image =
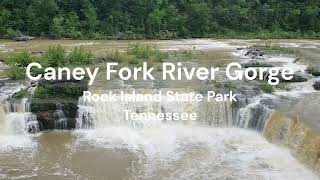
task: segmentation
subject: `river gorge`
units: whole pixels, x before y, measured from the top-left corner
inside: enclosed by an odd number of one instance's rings
[[[0,144],[0,179],[150,179],[258,179],[284,180],[319,179],[320,167],[320,124],[319,120],[320,92],[313,87],[320,79],[306,71],[309,64],[320,65],[320,40],[233,40],[185,39],[186,40],[138,41],[143,44],[151,44],[157,46],[160,50],[169,54],[166,62],[176,63],[182,61],[186,67],[220,67],[221,71],[215,74],[215,79],[200,81],[196,78],[189,80],[174,81],[157,78],[153,80],[134,79],[122,80],[117,76],[107,81],[105,74],[98,74],[92,84],[88,86],[88,82],[72,80],[50,81],[41,80],[34,82],[29,80],[21,81],[7,79],[4,73],[6,64],[0,64]],[[0,40],[0,55],[22,51],[35,52],[45,51],[51,44],[60,44],[69,52],[71,48],[82,46],[101,59],[93,68],[107,69],[105,59],[101,58],[105,53],[117,50],[121,52],[126,51],[129,41],[110,41],[36,40],[28,42],[16,42]],[[294,72],[293,80],[288,81],[278,76],[281,83],[273,87],[270,93],[259,80],[229,81],[225,75],[227,64],[234,62],[240,63],[244,67],[290,67]],[[83,96],[84,90],[100,95],[112,92],[119,95],[122,90],[130,94],[134,92],[161,96],[162,101],[143,101],[129,102],[117,100],[116,102],[104,101],[90,101]],[[197,118],[193,121],[160,121],[152,118],[147,121],[127,120],[124,110],[137,113],[197,113]],[[177,92],[182,95],[196,93],[207,97],[210,90],[223,95],[231,91],[236,94],[236,101],[170,101],[167,93],[157,94],[161,92]],[[54,97],[46,98],[36,97],[40,88],[55,93]],[[163,70],[159,64],[155,64],[155,77],[161,77]],[[256,47],[267,47],[264,53],[258,54]],[[19,98],[17,94],[24,91],[31,95]],[[282,51],[273,51],[272,46],[278,47]]]

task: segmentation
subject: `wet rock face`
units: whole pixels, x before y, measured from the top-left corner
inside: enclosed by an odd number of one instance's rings
[[[316,81],[313,85],[314,89],[316,90],[320,90],[320,81]]]
[[[75,120],[77,113],[77,106],[79,97],[82,96],[83,92],[87,90],[87,81],[78,81],[74,80],[68,81],[63,80],[61,81],[47,81],[41,80],[37,88],[31,101],[31,112],[35,113],[39,122],[41,130],[54,129],[70,129],[75,128]]]
[[[316,172],[320,173],[320,156],[319,158],[320,150],[320,138],[319,133],[312,129],[308,127],[303,119],[299,119],[298,117],[294,118],[289,118],[283,114],[279,113],[274,113],[270,118],[267,123],[263,131],[264,137],[270,142],[283,145],[288,147],[291,151],[294,156],[311,168]]]
[[[245,55],[246,56],[248,56],[252,58],[253,59],[255,59],[257,57],[262,56],[266,53],[264,53],[259,49],[253,48],[249,48]]]

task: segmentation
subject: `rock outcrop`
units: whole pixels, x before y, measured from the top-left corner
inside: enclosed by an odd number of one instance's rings
[[[279,77],[277,78],[279,78],[281,82],[304,82],[308,81],[308,78],[305,74],[297,72],[294,74],[293,73],[293,78],[291,80],[287,80],[283,79],[281,74],[277,76]]]
[[[252,60],[247,62],[241,63],[241,65],[243,68],[256,67],[274,67],[274,65],[270,63],[266,62],[259,61],[255,60]]]
[[[78,81],[74,80],[68,81],[50,81],[40,80],[38,87],[34,93],[34,96],[31,101],[31,111],[37,115],[37,119],[41,125],[41,130],[54,129],[70,129],[75,128],[75,119],[77,115],[77,106],[79,97],[83,95],[83,91],[87,90],[87,81]]]
[[[245,55],[246,56],[248,56],[252,58],[253,59],[255,59],[257,57],[262,56],[266,53],[264,53],[259,49],[253,48],[249,48]]]
[[[314,89],[316,90],[320,90],[320,81],[316,81],[313,85]]]
[[[293,118],[289,118],[285,115],[280,113],[273,113],[272,115],[264,127],[263,134],[269,142],[282,145],[288,147],[291,151],[294,156],[316,172],[320,174],[320,134],[315,131],[307,126],[299,117]]]

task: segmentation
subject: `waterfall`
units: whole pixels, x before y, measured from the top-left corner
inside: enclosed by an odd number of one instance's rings
[[[20,102],[11,102],[7,101],[2,104],[0,108],[0,118],[2,130],[0,133],[9,134],[21,134],[34,133],[39,132],[39,125],[35,114],[31,113],[30,108],[30,104],[27,98],[23,98]]]
[[[252,98],[248,98],[240,96],[238,98],[238,103],[239,107],[237,109],[234,114],[234,118],[233,125],[238,127],[255,129],[259,131],[262,131],[264,127],[266,121],[269,117],[273,111],[273,110],[269,108],[260,102],[265,98],[258,96]]]
[[[186,102],[168,101],[167,97],[163,95],[161,102],[125,102],[121,101],[119,95],[116,102],[103,102],[99,101],[95,102],[86,100],[82,97],[79,98],[78,109],[77,128],[102,128],[113,125],[123,125],[137,128],[158,126],[165,123],[170,124],[164,121],[160,122],[151,120],[147,122],[141,121],[126,121],[124,110],[129,110],[136,113],[151,112],[155,113],[166,112],[179,112],[177,113],[186,112],[197,112],[198,117],[196,122],[182,122],[185,124],[194,124],[218,127],[227,127],[234,126],[244,128],[254,129],[258,131],[262,131],[266,121],[273,111],[273,110],[266,106],[261,101],[265,99],[262,95],[254,97],[237,96],[237,101],[234,105],[230,102],[224,102],[208,101],[204,100],[200,102]]]
[[[221,127],[235,126],[237,127],[255,129],[262,132],[265,122],[273,111],[261,102],[265,98],[261,96],[258,96],[250,98],[238,96],[237,108],[230,102],[203,101],[199,102],[177,102],[167,101],[167,97],[163,96],[161,102],[123,102],[119,100],[115,102],[90,102],[81,97],[78,104],[78,109],[77,128],[101,128],[112,125],[127,125],[137,127],[147,127],[159,125],[158,122],[154,122],[150,121],[146,122],[141,121],[137,122],[126,122],[124,110],[128,110],[139,113],[146,112],[151,112],[155,113],[164,112],[196,112],[198,116],[197,124],[210,126]],[[187,124],[192,124],[192,122],[187,122]]]
[[[189,113],[196,112],[198,116],[197,122],[202,124],[214,126],[229,126],[232,118],[231,103],[229,102],[213,102],[200,101],[202,102],[171,101],[166,95],[161,96],[162,101],[155,101],[133,102],[121,101],[119,95],[116,102],[111,102],[107,101],[105,102],[97,101],[99,102],[88,101],[81,97],[78,103],[78,109],[77,128],[101,128],[112,125],[123,125],[135,127],[151,127],[160,125],[165,123],[168,124],[177,122],[168,122],[164,120],[161,123],[156,120],[140,121],[126,121],[124,110],[126,110],[137,113],[145,113],[149,112],[156,113],[180,113],[184,112]],[[180,123],[187,124],[193,124],[196,122],[188,121],[180,122]]]
[[[68,128],[68,124],[67,119],[64,114],[62,107],[62,104],[58,103],[56,105],[57,109],[56,110],[53,114],[54,120],[54,128],[57,129],[66,129]]]

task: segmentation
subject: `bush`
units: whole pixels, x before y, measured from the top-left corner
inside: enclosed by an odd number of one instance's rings
[[[153,65],[157,62],[162,62],[163,60],[169,56],[166,53],[162,52],[158,49],[153,46],[149,45],[142,45],[138,43],[134,43],[136,44],[129,44],[128,50],[127,53],[123,52],[119,52],[118,50],[115,51],[107,54],[106,59],[109,61],[117,62],[121,63],[138,64],[144,61],[148,63],[148,66]]]
[[[60,46],[62,45],[56,45],[58,46],[53,45],[55,46],[50,46],[48,50],[41,56],[41,62],[45,65],[50,67],[54,67],[63,66],[67,63],[66,58],[66,54],[65,50]]]
[[[159,62],[166,58],[167,56],[167,54],[162,52],[154,46],[148,45],[143,45],[139,43],[134,43],[136,44],[129,44],[128,50],[128,54],[136,56],[138,59],[142,59],[151,58],[158,62]]]
[[[12,68],[11,66],[7,72],[7,74],[9,78],[14,80],[25,79],[26,75],[25,74],[25,69],[21,67],[12,66]]]
[[[310,65],[308,66],[306,71],[314,76],[320,76],[320,67],[317,67],[315,66]]]
[[[272,94],[274,90],[272,85],[271,85],[264,81],[261,81],[259,85],[260,88],[263,92],[271,94],[271,92]]]
[[[48,89],[44,87],[40,87],[42,86],[38,87],[34,93],[34,97],[37,98],[49,98],[51,96]]]
[[[91,52],[86,52],[82,46],[79,48],[76,47],[68,56],[67,59],[69,64],[78,65],[82,65],[91,64],[93,61],[93,56]]]
[[[135,57],[133,55],[129,55],[125,53],[122,53],[117,50],[110,53],[107,53],[106,58],[109,62],[110,61],[121,63],[126,62],[126,63],[134,59]]]
[[[23,53],[13,54],[11,55],[7,58],[6,63],[10,65],[11,66],[17,66],[24,67],[28,66],[31,62],[35,61],[34,60],[29,53],[25,52],[21,52]]]
[[[51,67],[60,67],[68,65],[84,65],[91,64],[93,63],[94,57],[92,53],[90,52],[85,51],[85,49],[81,46],[79,49],[78,47],[74,48],[71,53],[67,55],[65,51],[61,46],[62,45],[59,45],[55,46],[50,46],[48,50],[41,56],[41,61],[44,66]]]
[[[138,58],[146,58],[150,57],[152,53],[152,49],[150,45],[141,45],[140,43],[137,43],[133,44],[129,44],[128,50],[128,54],[130,54],[134,55]]]
[[[167,58],[167,54],[162,52],[158,50],[154,52],[152,56],[151,55],[149,59],[152,61],[158,62],[162,62],[163,60]]]
[[[22,34],[20,31],[12,29],[13,28],[9,28],[9,30],[8,28],[4,37],[9,39],[19,36],[23,35]]]
[[[139,64],[139,60],[137,59],[131,59],[130,61],[129,59],[129,64],[130,64],[134,65]]]
[[[28,96],[28,92],[26,90],[22,90],[24,91],[21,91],[15,94],[14,97],[17,99],[21,99]]]

